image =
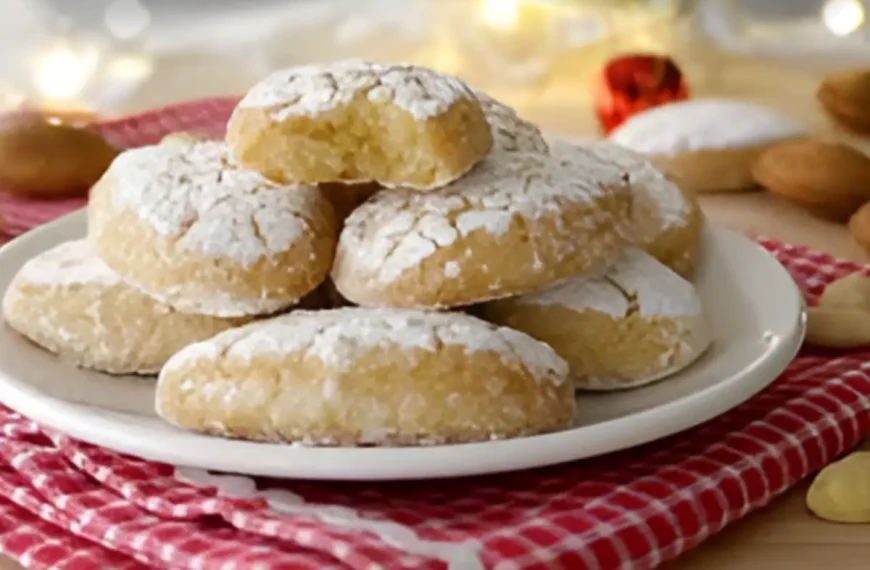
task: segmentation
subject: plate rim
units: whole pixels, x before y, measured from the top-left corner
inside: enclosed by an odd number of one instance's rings
[[[747,400],[771,384],[792,361],[799,351],[805,335],[806,313],[803,296],[787,270],[771,255],[770,260],[792,285],[790,293],[798,297],[794,325],[766,357],[757,359],[733,376],[669,402],[625,416],[563,431],[521,438],[454,445],[399,448],[319,448],[218,438],[178,430],[180,437],[190,440],[186,444],[165,448],[148,442],[154,439],[153,430],[135,423],[117,431],[117,423],[127,414],[49,397],[0,369],[0,402],[42,425],[87,443],[146,460],[214,471],[239,473],[240,461],[231,459],[259,447],[281,452],[281,460],[265,466],[262,462],[245,475],[330,481],[391,481],[452,478],[501,473],[564,464],[642,445],[689,429],[720,415]],[[61,241],[50,234],[60,225],[86,223],[84,207],[19,236],[0,247],[0,258],[33,240]],[[585,445],[586,453],[569,457],[567,451],[578,430],[584,430],[593,439],[597,433],[612,433],[610,438],[598,438],[607,445]],[[709,224],[709,232],[741,240],[769,256],[760,245],[732,230]],[[329,470],[328,464],[368,464],[363,471]],[[632,435],[613,436],[617,424],[623,423],[631,416]],[[184,451],[194,442],[203,444],[203,450],[193,462]],[[517,447],[524,445],[522,461],[512,460]],[[221,448],[221,452],[205,458],[210,448]],[[460,454],[475,460],[458,462],[456,453]],[[416,462],[414,455],[427,455],[424,461]]]

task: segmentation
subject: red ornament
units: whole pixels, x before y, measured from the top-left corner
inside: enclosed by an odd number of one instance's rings
[[[672,59],[666,56],[650,54],[628,54],[613,59],[607,63],[597,77],[593,85],[593,98],[600,126],[605,134],[609,133],[630,117],[645,110],[671,102],[689,99],[689,90],[681,70]]]

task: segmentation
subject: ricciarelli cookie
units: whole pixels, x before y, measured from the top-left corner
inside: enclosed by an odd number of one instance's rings
[[[382,191],[355,210],[346,221],[339,240],[332,277],[342,295],[357,305],[375,307],[442,308],[461,306],[536,290],[558,281],[612,263],[625,244],[622,226],[628,223],[631,195],[627,181],[604,180],[613,169],[599,172],[596,160],[586,160],[579,153],[574,161],[558,160],[548,153],[518,152],[495,152],[469,174],[448,187],[425,193],[399,189]]]
[[[469,442],[525,436],[564,429],[572,426],[575,404],[567,364],[547,346],[518,331],[497,327],[468,315],[404,310],[347,308],[315,312],[300,311],[245,326],[182,349],[161,369],[156,392],[156,411],[166,421],[184,429],[227,437],[276,442],[295,442],[315,446],[403,446]]]
[[[751,190],[757,187],[751,174],[751,168],[759,154],[775,142],[804,135],[804,130],[794,121],[767,107],[741,101],[717,99],[701,99],[666,104],[632,116],[608,136],[611,141],[633,150],[652,156],[671,178],[683,188],[696,193],[713,193]]]
[[[628,175],[633,195],[632,220],[632,241],[639,247],[680,275],[687,276],[694,270],[700,253],[702,228],[704,218],[696,197],[689,192],[684,191],[655,166],[646,156],[608,141],[591,141],[576,145],[561,141],[554,141],[549,144],[554,155],[570,160],[578,152],[589,152],[614,165],[616,169],[614,176]]]
[[[578,388],[590,390],[613,390],[641,386],[674,374],[695,361],[709,346],[711,339],[698,296],[691,284],[639,249],[629,247],[616,264],[602,276],[574,278],[556,287],[531,294],[492,302],[480,308],[480,314],[492,322],[522,331],[548,344],[569,363]]]
[[[99,257],[128,283],[180,311],[228,317],[274,313],[294,305],[326,279],[332,263],[339,225],[330,202],[318,189],[279,186],[230,162],[225,142],[178,142],[129,150],[118,157],[100,183],[92,190],[89,208],[89,236]]]
[[[491,130],[493,138],[493,150],[498,151],[517,151],[546,153],[549,149],[548,144],[541,132],[535,125],[521,118],[514,109],[484,93],[478,92],[477,95]]]
[[[37,256],[26,263],[14,277],[3,299],[3,311],[6,322],[25,337],[78,366],[116,374],[156,374],[169,357],[188,344],[204,340],[231,328],[248,323],[250,319],[232,319],[180,313],[127,285],[96,256],[90,243],[84,239],[62,244]]]
[[[324,65],[301,66],[274,72],[248,91],[233,113],[228,123],[227,140],[240,163],[279,183],[376,182],[388,187],[400,186],[421,189],[438,188],[464,175],[487,154],[492,146],[492,134],[479,102],[473,91],[457,78],[415,65],[384,65],[358,60],[346,60]]]

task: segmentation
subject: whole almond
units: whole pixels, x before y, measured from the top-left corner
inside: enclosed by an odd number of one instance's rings
[[[861,271],[856,271],[830,283],[824,290],[818,301],[818,306],[828,308],[851,308],[857,310],[862,310],[870,313],[870,277]]]
[[[870,523],[870,452],[859,451],[825,467],[817,476],[809,488],[806,499],[808,509],[819,518],[832,522],[843,523]]]
[[[846,144],[803,139],[777,143],[761,154],[753,166],[753,176],[758,183],[770,192],[799,204],[815,215],[840,222],[845,222],[863,205],[870,200],[870,158]]]
[[[833,73],[827,76],[822,82],[817,92],[817,98],[832,119],[845,129],[861,134],[870,134],[870,69],[853,69]]]
[[[808,308],[806,340],[808,344],[830,348],[849,349],[870,346],[870,277],[859,271],[838,279],[827,285],[816,306]]]
[[[816,306],[807,308],[807,317],[806,341],[809,345],[838,349],[852,349],[870,346],[870,312],[859,308],[833,307]]]
[[[0,190],[27,197],[50,198],[61,198],[77,196],[86,196],[89,189],[102,175],[117,155],[119,151],[98,134],[90,130],[63,125],[56,125],[38,121],[28,122],[13,122],[0,129]]]

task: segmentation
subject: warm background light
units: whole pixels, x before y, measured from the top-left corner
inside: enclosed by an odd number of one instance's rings
[[[119,40],[131,40],[147,29],[151,21],[151,15],[148,9],[138,0],[116,0],[109,5],[104,15],[104,24],[111,34]]]
[[[859,0],[828,0],[824,6],[822,12],[822,18],[825,25],[832,33],[838,36],[846,36],[855,32],[864,24],[866,15],[865,10],[862,4]]]
[[[121,82],[133,82],[140,81],[150,76],[153,71],[154,63],[152,59],[142,54],[119,54],[111,59],[105,66],[105,74],[113,80]]]
[[[509,30],[515,28],[519,19],[520,7],[520,0],[482,0],[481,15],[484,22],[492,28],[500,30]]]
[[[75,49],[64,43],[60,43],[48,48],[42,55],[37,58],[33,79],[35,86],[41,97],[54,100],[75,99],[80,95],[93,75],[99,62],[99,54],[95,48],[80,47]]]

